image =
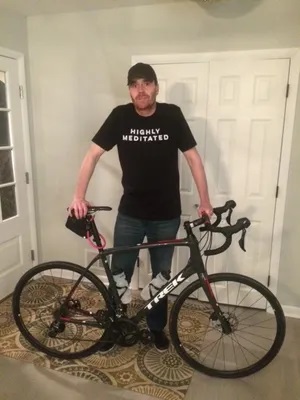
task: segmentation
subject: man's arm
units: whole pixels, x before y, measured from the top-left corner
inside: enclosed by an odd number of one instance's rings
[[[209,196],[207,181],[205,172],[203,164],[200,155],[195,147],[191,148],[183,153],[187,161],[192,173],[199,195],[200,199],[200,205],[198,209],[199,216],[201,216],[203,212],[210,216],[212,215],[213,211]]]
[[[69,207],[69,214],[73,209],[76,218],[82,218],[86,215],[87,211],[87,206],[90,204],[86,201],[85,197],[89,182],[93,174],[96,165],[98,161],[101,156],[105,151],[104,149],[94,143],[92,143],[82,162],[76,186],[74,195],[73,200]]]

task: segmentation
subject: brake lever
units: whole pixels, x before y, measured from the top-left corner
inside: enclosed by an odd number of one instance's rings
[[[227,223],[231,226],[232,225],[231,222],[231,217],[233,210],[231,207],[228,212],[228,216],[226,218]]]
[[[211,224],[210,217],[204,212],[203,211],[202,216],[205,226],[210,226]]]
[[[245,245],[245,239],[246,233],[246,229],[243,229],[241,237],[239,241],[238,242],[241,248],[244,252],[246,252]]]

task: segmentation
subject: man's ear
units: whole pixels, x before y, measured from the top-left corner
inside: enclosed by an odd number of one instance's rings
[[[159,86],[157,83],[156,88],[156,95],[158,95],[159,91]]]

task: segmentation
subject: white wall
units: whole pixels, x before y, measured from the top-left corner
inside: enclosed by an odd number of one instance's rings
[[[276,48],[300,46],[300,0],[228,0],[209,9],[196,1],[185,1],[181,3],[150,6],[130,7],[104,11],[32,17],[28,19],[29,46],[34,116],[34,145],[36,152],[36,169],[39,215],[40,220],[41,260],[66,259],[83,262],[81,239],[64,230],[65,208],[71,200],[80,163],[93,135],[113,106],[128,100],[126,85],[126,75],[133,54],[151,54]],[[90,186],[89,197],[95,203],[113,205],[114,213],[103,214],[101,227],[111,243],[112,229],[121,190],[119,167],[115,150],[104,156],[97,169]],[[289,282],[281,280],[279,293],[287,304],[300,306],[300,299],[296,296],[300,274],[296,249],[300,234],[298,231],[293,243],[284,242],[281,265],[290,278]],[[296,200],[293,196],[296,175],[291,174],[289,184],[289,216],[296,212]],[[299,158],[294,152],[291,165],[291,169],[299,168]]]
[[[27,54],[27,27],[26,18],[22,16],[15,14],[9,13],[1,10],[0,17],[0,46],[12,50]]]

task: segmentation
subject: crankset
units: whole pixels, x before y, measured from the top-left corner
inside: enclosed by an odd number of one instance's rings
[[[117,344],[124,347],[129,347],[135,345],[139,340],[139,329],[137,324],[132,321],[128,318],[125,317],[115,320],[111,327],[111,332],[113,337],[113,341]]]
[[[111,327],[112,337],[113,335],[113,341],[117,344],[124,347],[129,347],[134,345],[140,341],[141,343],[146,344],[153,342],[153,336],[151,332],[147,329],[140,329],[138,325],[134,322],[128,318],[125,317],[115,320]]]

